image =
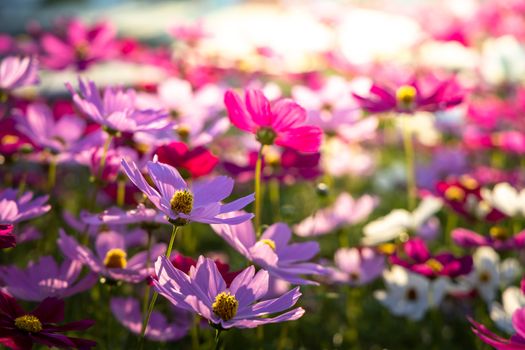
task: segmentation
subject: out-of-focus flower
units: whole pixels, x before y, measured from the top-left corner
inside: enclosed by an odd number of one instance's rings
[[[91,327],[95,323],[90,320],[85,320],[77,321],[61,325],[56,324],[64,319],[64,302],[56,298],[47,298],[40,303],[33,311],[29,312],[24,311],[14,298],[5,293],[0,290],[0,332],[2,335],[0,338],[0,343],[14,350],[27,350],[32,349],[34,344],[40,344],[50,347],[54,347],[68,349],[73,349],[88,350],[96,346],[96,342],[90,340],[66,336],[60,333],[70,331],[80,331]]]
[[[268,292],[268,272],[260,269],[255,275],[255,269],[252,265],[244,270],[232,281],[231,285],[227,287],[213,260],[200,256],[198,260],[196,267],[190,269],[189,275],[173,267],[172,263],[166,257],[159,257],[155,265],[158,281],[154,279],[154,288],[158,293],[166,298],[177,307],[196,313],[208,320],[215,326],[223,329],[236,328],[254,328],[261,325],[280,322],[296,320],[304,314],[304,309],[299,307],[274,317],[267,316],[280,313],[294,306],[301,294],[298,286],[278,298],[260,301]]]
[[[27,192],[19,196],[17,189],[6,189],[0,192],[0,224],[12,224],[34,218],[48,212],[51,208],[51,206],[45,204],[49,197],[48,195],[33,198],[33,192]]]
[[[56,297],[62,299],[84,291],[92,287],[97,281],[97,274],[89,274],[85,277],[79,278],[83,264],[79,261],[66,260],[59,266],[53,258],[49,256],[44,256],[35,262],[30,262],[26,269],[21,269],[15,266],[3,267],[0,268],[0,279],[5,285],[4,290],[13,296],[19,299],[33,301],[40,301],[48,297]]]
[[[95,243],[96,249],[96,254],[87,248],[81,245],[74,239],[61,230],[59,235],[58,244],[64,255],[70,259],[85,264],[94,272],[102,276],[115,280],[121,280],[133,283],[137,283],[149,276],[151,271],[146,267],[148,255],[152,261],[164,252],[166,248],[164,244],[157,244],[153,246],[150,253],[143,251],[136,254],[128,260],[127,252],[128,243],[123,235],[113,232],[100,233],[97,238]]]
[[[499,329],[509,334],[514,334],[515,332],[512,322],[512,315],[519,309],[525,307],[525,298],[519,287],[511,286],[504,290],[502,294],[502,305],[498,302],[493,302],[490,306],[490,316],[491,318]]]
[[[314,275],[325,274],[326,270],[318,264],[307,262],[319,252],[320,248],[318,242],[288,243],[292,235],[290,228],[285,223],[275,223],[266,229],[259,240],[257,240],[255,231],[251,221],[247,221],[241,224],[233,226],[227,225],[211,225],[215,232],[241,254],[274,276],[295,284],[313,284],[313,282],[300,277],[300,275]]]
[[[91,225],[119,225],[126,224],[149,223],[158,223],[162,224],[166,223],[165,217],[162,213],[158,213],[155,209],[147,208],[142,204],[140,204],[134,209],[128,210],[126,211],[117,207],[110,208],[98,214],[92,214],[85,211],[81,212],[81,218],[84,223]]]
[[[0,153],[4,157],[10,157],[19,152],[26,150],[31,150],[33,147],[29,138],[28,139],[25,135],[18,131],[14,118],[2,118],[0,121]]]
[[[395,209],[386,216],[382,217],[367,224],[363,229],[364,236],[362,240],[363,244],[368,245],[375,245],[393,240],[397,238],[402,234],[412,232],[417,234],[425,229],[425,224],[427,224],[433,215],[437,213],[442,207],[442,201],[434,197],[426,197],[412,213],[404,209]]]
[[[359,223],[365,220],[373,210],[377,204],[377,199],[369,195],[364,195],[356,199],[347,193],[342,193],[337,198],[335,202],[330,206],[320,210],[305,219],[293,227],[294,232],[298,235],[304,237],[322,235],[330,233],[342,227]]]
[[[184,337],[188,332],[192,324],[192,320],[189,313],[174,307],[170,310],[173,320],[171,323],[161,312],[155,311],[152,312],[144,335],[149,339],[155,341],[175,341]],[[126,298],[122,297],[116,297],[111,299],[110,304],[111,310],[113,314],[121,324],[135,334],[141,334],[143,318],[139,301],[131,297]]]
[[[73,66],[76,70],[85,70],[90,65],[94,63],[111,57],[116,54],[116,31],[113,25],[108,22],[99,22],[89,28],[86,24],[77,19],[72,19],[67,25],[66,32],[64,37],[60,37],[50,33],[44,34],[41,39],[41,45],[44,52],[42,59],[43,64],[48,67],[54,69],[63,69],[69,66]]]
[[[335,268],[329,268],[329,278],[331,282],[348,284],[354,286],[360,286],[371,282],[381,275],[385,267],[385,257],[382,255],[377,253],[371,248],[364,247],[362,248],[341,248],[336,251],[334,258]]]
[[[161,163],[167,164],[183,172],[183,177],[190,177],[193,179],[206,175],[212,172],[219,160],[215,155],[203,146],[196,147],[190,150],[186,144],[181,142],[174,142],[158,147],[154,153],[158,156],[158,161]],[[190,176],[184,176],[185,173]]]
[[[184,256],[179,253],[171,254],[170,260],[173,264],[173,266],[189,275],[190,267],[196,267],[197,261],[190,257]],[[223,278],[227,286],[229,287],[233,280],[241,271],[230,271],[230,266],[227,264],[222,262],[218,259],[215,259],[214,261],[216,265],[219,272]]]
[[[370,176],[374,169],[375,162],[370,152],[369,152],[358,144],[350,144],[338,137],[331,137],[326,139],[323,145],[323,155],[321,162],[323,170],[329,174],[336,177],[349,175],[360,176]]]
[[[16,246],[16,239],[14,235],[12,233],[13,229],[13,225],[9,224],[0,224],[0,249],[10,248]]]
[[[481,193],[484,199],[488,201],[492,206],[511,218],[521,217],[525,217],[525,188],[519,191],[508,183],[497,183],[491,191],[488,189],[483,189]]]
[[[296,103],[288,99],[284,99],[280,100],[271,106],[269,101],[260,90],[246,90],[244,103],[236,93],[230,90],[226,92],[224,100],[230,120],[237,128],[255,134],[256,138],[261,145],[270,145],[274,144],[292,148],[302,152],[317,152],[320,146],[322,137],[322,131],[319,127],[311,125],[303,125],[307,118],[305,110]]]
[[[225,218],[220,214],[241,210],[255,199],[253,194],[241,198],[226,204],[220,202],[232,193],[234,183],[233,179],[223,176],[219,176],[212,179],[196,181],[189,187],[176,169],[169,165],[160,163],[156,159],[147,163],[148,172],[157,189],[150,186],[134,163],[128,164],[124,158],[122,164],[124,171],[130,179],[149,199],[159,210],[168,216],[169,221],[180,226],[193,221],[205,223],[219,223],[238,224],[252,218],[253,214],[242,214],[237,216]]]
[[[451,233],[452,238],[456,244],[462,247],[468,248],[486,246],[491,247],[498,251],[503,250],[516,250],[525,247],[525,231],[522,231],[513,235],[509,234],[509,230],[501,226],[493,226],[489,231],[489,235],[482,235],[470,230],[462,228],[454,229]]]
[[[19,58],[17,57],[10,56],[3,59],[0,63],[0,91],[4,90],[7,91],[13,90],[25,86],[34,85],[39,82],[38,74],[38,66],[37,62],[34,58],[30,57]],[[0,102],[4,99],[0,96]]]

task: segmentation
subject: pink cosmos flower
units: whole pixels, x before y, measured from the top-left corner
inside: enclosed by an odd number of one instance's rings
[[[16,245],[16,240],[15,236],[11,233],[13,230],[13,225],[9,224],[0,224],[0,249],[15,247]]]
[[[39,82],[37,61],[31,57],[17,58],[19,57],[10,56],[3,59],[0,64],[0,90],[13,90],[20,87],[37,84]]]
[[[66,33],[65,37],[60,37],[50,33],[44,34],[41,39],[41,45],[44,52],[42,60],[47,67],[54,69],[63,69],[69,66],[73,66],[78,70],[84,70],[93,63],[101,60],[109,58],[116,53],[116,31],[113,25],[108,22],[100,22],[88,28],[86,24],[77,19],[73,19],[67,25]]]
[[[167,164],[179,169],[180,169],[190,177],[194,179],[211,173],[220,160],[211,152],[203,146],[195,147],[191,149],[185,144],[181,142],[171,142],[156,149],[155,153],[158,157],[159,162]]]
[[[200,256],[195,267],[190,268],[189,275],[175,268],[166,257],[159,257],[155,265],[155,269],[158,279],[153,281],[155,290],[173,304],[178,307],[198,314],[209,321],[213,326],[221,329],[240,328],[254,328],[261,325],[286,321],[296,320],[304,315],[305,310],[299,307],[274,317],[267,317],[273,314],[280,313],[294,306],[301,294],[298,287],[274,299],[260,301],[268,292],[268,272],[264,270],[259,270],[256,275],[254,266],[248,267],[237,276],[228,287],[218,270],[214,261]]]
[[[268,145],[275,144],[292,148],[302,152],[318,152],[322,138],[322,130],[317,126],[303,125],[307,118],[305,110],[296,103],[288,99],[281,99],[272,106],[261,90],[246,90],[244,102],[235,92],[230,90],[225,93],[224,100],[230,120],[237,128],[254,134],[261,145]]]
[[[329,278],[332,282],[348,284],[354,286],[360,286],[371,282],[381,275],[385,267],[385,257],[377,253],[373,249],[366,247],[360,248],[341,248],[336,251],[334,258],[336,268],[329,268]]]
[[[33,192],[27,192],[20,196],[18,196],[18,191],[15,189],[6,189],[0,192],[0,224],[12,224],[39,216],[47,212],[51,209],[51,206],[45,204],[50,196],[42,196],[33,199]]]
[[[26,269],[21,269],[15,266],[3,267],[0,268],[0,279],[5,286],[4,290],[15,297],[19,299],[31,301],[40,301],[48,297],[66,298],[89,289],[97,282],[97,275],[92,273],[80,278],[80,274],[82,270],[83,264],[79,261],[66,260],[59,266],[53,258],[49,256],[44,256],[35,262],[30,262]]]
[[[482,235],[470,230],[462,228],[456,228],[451,233],[454,243],[462,247],[467,248],[487,246],[491,247],[498,251],[505,250],[517,250],[525,247],[525,230],[510,236],[505,228],[498,226],[494,226],[489,231],[489,236]]]

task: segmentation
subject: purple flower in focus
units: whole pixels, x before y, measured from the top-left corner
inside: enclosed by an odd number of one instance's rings
[[[51,209],[51,206],[45,204],[48,199],[48,195],[39,197],[33,199],[33,192],[27,192],[20,196],[18,196],[18,191],[15,189],[6,189],[0,192],[0,224],[12,224],[27,220],[41,215],[47,212]]]
[[[19,299],[31,301],[40,301],[48,297],[56,297],[62,299],[84,291],[92,287],[97,282],[97,275],[92,273],[82,278],[79,278],[83,264],[79,261],[66,260],[59,266],[51,256],[45,256],[40,258],[38,262],[30,262],[26,269],[21,269],[15,266],[3,267],[0,268],[0,279],[5,286],[4,290],[13,296]]]
[[[79,92],[77,93],[69,83],[65,84],[73,96],[73,100],[78,108],[96,123],[104,127],[107,131],[115,133],[120,132],[154,131],[163,129],[169,126],[170,122],[167,118],[167,113],[162,111],[147,109],[144,110],[136,108],[136,96],[135,91],[131,89],[125,90],[118,87],[106,87],[102,96],[101,96],[94,82],[88,80],[87,82],[79,77]]]
[[[37,84],[39,81],[38,74],[38,66],[36,60],[30,57],[19,58],[17,57],[11,56],[4,58],[0,64],[0,90],[13,90],[20,87]]]
[[[227,223],[233,225],[243,222],[252,218],[254,214],[242,214],[235,216],[223,217],[223,214],[239,210],[243,208],[254,200],[254,193],[225,204],[220,202],[230,195],[233,189],[234,182],[230,177],[220,176],[211,179],[195,181],[190,188],[176,169],[166,164],[160,163],[155,159],[147,163],[147,168],[150,176],[157,189],[149,185],[134,162],[129,165],[123,158],[122,163],[124,171],[131,180],[149,199],[161,212],[168,216],[170,222],[176,225],[183,225],[193,221],[211,224]]]
[[[146,329],[145,336],[149,339],[155,341],[175,341],[184,337],[188,332],[192,323],[192,319],[189,313],[183,310],[174,307],[169,311],[174,321],[170,323],[163,314],[157,311],[152,312]],[[114,315],[121,324],[135,334],[141,334],[143,318],[139,301],[133,298],[116,297],[111,299],[110,306]]]
[[[16,246],[16,239],[14,235],[12,235],[13,227],[13,225],[9,224],[0,224],[0,249],[11,248]]]
[[[299,275],[308,274],[318,275],[327,273],[326,269],[319,265],[314,263],[307,262],[319,252],[320,248],[318,242],[289,243],[292,234],[290,229],[285,223],[276,223],[267,228],[258,241],[251,221],[247,221],[241,224],[233,226],[227,225],[212,225],[214,231],[240,253],[248,259],[269,272],[273,277],[277,277],[295,284],[316,284],[316,283],[299,277]]]
[[[489,231],[489,235],[487,236],[482,235],[470,230],[462,228],[455,229],[450,233],[455,244],[465,248],[488,246],[493,248],[498,251],[505,250],[517,250],[525,247],[525,230],[522,231],[514,235],[508,235],[508,230],[499,226],[494,226]]]
[[[355,286],[367,284],[374,280],[381,275],[385,267],[385,257],[377,253],[371,248],[364,247],[362,248],[341,248],[336,251],[334,258],[336,268],[330,268],[329,278],[332,282],[349,284]]]
[[[99,233],[95,243],[96,249],[96,253],[81,245],[73,238],[69,236],[61,229],[58,244],[64,255],[70,259],[79,261],[86,265],[94,272],[102,276],[108,277],[113,280],[123,280],[132,283],[140,282],[150,275],[152,271],[146,267],[148,252],[144,251],[137,253],[128,260],[127,251],[129,244],[123,235],[113,232]],[[151,260],[154,260],[165,251],[165,244],[157,244],[152,247],[150,254]]]
[[[213,260],[200,256],[196,266],[190,269],[189,275],[175,268],[171,262],[165,257],[159,257],[155,265],[155,269],[158,279],[153,281],[155,290],[176,306],[195,313],[210,321],[214,326],[222,329],[237,328],[254,328],[260,325],[296,320],[304,315],[304,309],[299,307],[274,317],[267,316],[282,312],[294,306],[301,294],[298,286],[278,298],[260,301],[267,294],[269,273],[262,269],[255,274],[255,268],[251,266],[242,271],[232,282],[228,288]]]

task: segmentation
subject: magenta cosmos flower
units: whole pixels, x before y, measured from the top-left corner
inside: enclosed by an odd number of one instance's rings
[[[110,133],[123,132],[152,131],[164,129],[170,125],[166,112],[148,109],[137,109],[135,104],[136,100],[136,96],[135,91],[131,89],[125,90],[118,87],[107,87],[104,91],[103,97],[100,95],[94,82],[88,80],[87,82],[79,77],[79,93],[75,92],[70,83],[65,84],[73,96],[73,100],[78,108],[96,123],[104,127]]]
[[[13,296],[19,299],[31,301],[40,301],[48,297],[66,298],[73,295],[84,291],[92,287],[97,281],[97,274],[89,274],[83,278],[79,278],[83,264],[79,261],[72,261],[67,259],[59,266],[51,256],[45,256],[40,258],[38,262],[30,262],[26,269],[21,269],[15,266],[3,267],[0,268],[0,279],[5,286],[4,290]]]
[[[314,284],[316,283],[300,277],[300,275],[318,275],[327,273],[326,269],[318,264],[307,262],[319,252],[320,248],[318,242],[289,243],[292,234],[290,229],[285,223],[276,223],[267,228],[258,241],[251,221],[247,221],[236,226],[224,225],[212,225],[213,230],[235,249],[249,260],[266,270],[274,277],[280,278],[294,284]]]
[[[0,192],[0,224],[12,224],[27,220],[42,215],[50,210],[51,206],[45,204],[48,199],[48,195],[39,197],[33,199],[33,192],[27,192],[20,196],[18,196],[18,191],[15,189],[6,189]]]
[[[361,248],[341,248],[336,251],[334,258],[336,268],[330,268],[329,277],[332,282],[347,284],[354,286],[366,284],[374,280],[381,275],[385,267],[385,257],[368,247],[363,247]]]
[[[308,125],[303,125],[307,118],[306,111],[296,103],[288,99],[282,99],[271,106],[269,101],[260,90],[252,90],[250,89],[245,91],[245,97],[244,101],[234,92],[230,90],[225,93],[224,101],[227,109],[230,120],[237,128],[255,134],[258,141],[263,145],[267,145],[276,144],[280,146],[286,146],[304,152],[317,152],[320,146],[322,137],[322,131],[318,126]]]
[[[0,91],[3,90],[9,91],[20,87],[37,84],[39,80],[37,75],[38,67],[36,60],[34,58],[28,57],[20,58],[11,56],[3,59],[0,65]]]
[[[191,314],[184,310],[173,307],[170,311],[173,321],[169,322],[167,318],[161,313],[157,311],[152,312],[146,329],[145,336],[149,339],[155,341],[175,341],[184,337],[188,332],[192,324],[192,319]],[[111,310],[113,314],[121,324],[135,334],[141,334],[143,318],[139,301],[133,298],[116,297],[111,299],[110,304]]]
[[[81,262],[89,267],[94,272],[102,276],[115,280],[121,280],[132,283],[137,283],[143,280],[149,276],[152,272],[146,266],[148,252],[144,251],[137,253],[128,260],[127,252],[128,244],[126,237],[114,232],[99,233],[95,243],[96,250],[95,254],[87,248],[81,245],[73,238],[69,236],[62,230],[60,230],[58,245],[65,256],[72,260]],[[153,262],[160,255],[164,253],[165,249],[165,244],[156,244],[152,248],[149,254]]]
[[[469,319],[472,325],[472,330],[482,341],[498,350],[525,350],[525,308],[520,308],[513,313],[512,318],[512,326],[517,333],[507,339],[499,336],[492,332],[482,324],[479,323],[470,318]]]
[[[155,157],[153,162],[148,162],[147,167],[150,177],[157,189],[150,186],[134,163],[128,164],[123,158],[122,163],[124,171],[131,180],[149,199],[157,208],[167,216],[170,222],[176,225],[183,225],[193,221],[211,224],[224,223],[235,225],[252,218],[254,214],[242,214],[226,218],[221,215],[242,209],[254,200],[253,193],[226,204],[220,202],[230,195],[233,189],[234,182],[230,177],[220,176],[206,180],[195,181],[190,188],[176,169],[166,164],[159,163]]]
[[[482,235],[470,230],[462,228],[454,229],[451,233],[453,241],[458,245],[465,248],[470,248],[474,247],[487,246],[494,248],[496,250],[507,250],[520,249],[525,247],[525,230],[522,231],[514,235],[510,235],[508,230],[500,226],[494,226],[489,231],[489,236]]]
[[[49,348],[54,347],[66,349],[73,349],[88,350],[96,346],[96,342],[85,339],[70,337],[60,334],[69,331],[80,331],[91,327],[95,323],[90,320],[85,320],[77,321],[61,325],[56,324],[64,319],[64,302],[56,298],[48,298],[44,300],[31,312],[27,312],[23,310],[14,298],[5,293],[0,291],[0,343],[9,348],[15,350],[32,350],[34,344],[41,344]]]
[[[16,239],[14,235],[12,233],[13,229],[13,225],[9,224],[0,224],[0,249],[10,248],[16,246]]]
[[[451,253],[445,252],[434,255],[431,254],[424,240],[416,237],[409,240],[400,247],[394,254],[390,256],[390,260],[393,264],[397,264],[423,276],[430,277],[444,276],[455,277],[468,274],[472,271],[473,263],[472,256],[469,255],[457,258]]]
[[[269,282],[269,273],[262,269],[255,274],[255,268],[251,266],[242,271],[232,282],[228,288],[213,260],[201,256],[198,260],[196,267],[190,269],[189,275],[175,268],[171,262],[165,257],[159,257],[155,265],[158,280],[154,280],[154,289],[176,306],[198,314],[209,321],[213,326],[219,329],[240,328],[252,328],[266,324],[295,320],[301,317],[305,311],[300,307],[274,317],[267,316],[282,312],[294,306],[301,294],[298,287],[291,290],[278,298],[260,301],[267,293]]]

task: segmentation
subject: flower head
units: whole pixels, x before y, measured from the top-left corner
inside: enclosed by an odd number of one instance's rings
[[[155,153],[158,157],[159,162],[170,165],[175,168],[180,169],[194,179],[211,173],[217,164],[219,159],[203,146],[199,146],[192,149],[189,149],[187,145],[181,142],[174,142],[158,147]]]
[[[34,58],[28,57],[21,58],[10,56],[3,59],[0,63],[0,90],[13,90],[20,87],[37,84],[39,80],[37,75],[38,69],[37,61]]]
[[[467,248],[487,246],[499,251],[504,250],[516,250],[525,247],[525,230],[515,234],[512,234],[508,229],[501,226],[494,226],[489,229],[488,235],[482,235],[470,230],[462,228],[457,228],[452,231],[451,234],[453,241],[459,246]]]
[[[20,196],[18,196],[18,191],[15,189],[6,189],[0,192],[0,224],[12,224],[27,220],[41,215],[47,212],[51,209],[51,206],[45,204],[48,199],[48,195],[39,197],[33,199],[33,193],[27,192]]]
[[[372,249],[367,247],[361,248],[341,248],[336,251],[334,258],[336,268],[330,269],[329,278],[330,280],[336,283],[344,283],[355,286],[367,284],[374,280],[381,275],[385,267],[385,259],[383,255],[379,254]]]

